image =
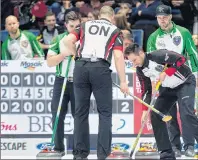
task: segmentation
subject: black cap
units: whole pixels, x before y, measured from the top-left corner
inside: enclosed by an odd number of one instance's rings
[[[171,11],[171,7],[170,7],[166,5],[159,5],[156,10],[156,16],[161,15],[167,16],[171,14],[172,14]]]

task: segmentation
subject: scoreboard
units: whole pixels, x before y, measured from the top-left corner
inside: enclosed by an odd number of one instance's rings
[[[51,68],[47,66],[45,61],[3,61],[1,64],[1,114],[47,114],[51,113],[51,101],[53,93],[53,88],[55,77],[55,67]],[[133,113],[133,103],[131,97],[127,97],[122,94],[119,89],[113,86],[113,113],[117,113],[117,114],[121,113],[126,114]],[[91,100],[91,104],[90,108],[93,109],[91,113],[96,113],[96,102],[92,93]],[[129,83],[130,88],[132,91],[133,77],[133,73],[127,73],[126,77]],[[119,84],[119,79],[116,73],[114,71],[112,74],[112,80]]]
[[[1,102],[0,100],[2,118],[7,120],[7,122],[9,118],[9,123],[13,122],[17,122],[19,120],[18,116],[24,117],[24,121],[28,116],[51,116],[51,103],[53,92],[53,87],[55,79],[55,67],[47,67],[46,61],[36,60],[31,60],[23,61],[13,60],[11,61],[1,61]],[[128,131],[123,131],[123,133],[132,134],[134,129],[133,128],[134,124],[133,123],[134,114],[133,107],[133,99],[129,96],[125,96],[117,87],[113,86],[113,91],[112,89],[113,97],[113,115],[120,117],[121,120],[127,122],[128,128],[132,128]],[[90,108],[91,121],[97,121],[97,107],[95,99],[92,93],[91,99]],[[133,94],[133,70],[126,68],[126,77],[129,83],[130,90]],[[119,79],[117,74],[115,70],[114,64],[112,64],[112,81],[119,84]],[[28,128],[27,123],[23,126]],[[69,108],[69,114],[70,112],[70,106]]]
[[[31,113],[40,114],[46,114],[51,112],[51,108],[50,105],[53,92],[53,86],[55,77],[54,74],[54,68],[47,70],[50,72],[46,72],[46,65],[44,61],[35,62],[31,62],[23,61],[22,62],[16,61],[3,61],[4,66],[1,67],[1,114],[33,114]]]

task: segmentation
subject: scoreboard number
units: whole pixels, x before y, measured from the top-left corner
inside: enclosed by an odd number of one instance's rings
[[[5,88],[1,88],[1,99],[9,99],[9,94],[8,89]]]
[[[52,86],[53,86],[55,81],[55,77],[54,74],[51,74],[47,75],[47,85]]]
[[[36,110],[39,114],[40,113],[45,111],[45,107],[44,103],[40,102],[37,102],[36,105]]]
[[[21,79],[19,75],[13,75],[11,79],[11,83],[13,86],[17,86],[21,84],[20,83]]]
[[[121,106],[122,105],[123,106],[121,110],[121,112],[128,113],[129,111],[129,103],[127,102],[122,102]]]
[[[7,113],[8,113],[9,107],[9,106],[8,102],[1,101],[1,112],[2,114]]]
[[[33,94],[34,88],[30,87],[32,88],[22,88],[23,95],[23,99],[27,100],[25,99],[31,99],[31,101],[34,97]]]
[[[33,113],[33,102],[31,101],[23,101],[23,113]]]
[[[41,73],[43,74],[37,74],[36,72],[35,77],[35,86],[45,86],[45,74]]]
[[[2,74],[1,77],[1,86],[8,86],[9,85],[9,81],[8,77],[9,79],[8,75]]]
[[[45,114],[46,112],[45,108],[46,104],[45,105],[45,100],[39,100],[35,101],[35,113],[40,114]]]
[[[47,103],[47,113],[51,113],[51,101],[50,101],[48,102]]]
[[[28,75],[24,77],[24,81],[27,82],[24,84],[31,85],[31,77],[32,76]]]
[[[20,113],[21,112],[20,107],[20,102],[14,101],[16,102],[12,102],[11,107],[11,112],[14,113]]]

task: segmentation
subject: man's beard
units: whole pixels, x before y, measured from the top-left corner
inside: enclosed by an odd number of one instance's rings
[[[169,26],[169,24],[164,24],[160,27],[164,30],[167,30]]]
[[[11,31],[12,36],[13,35],[16,35],[18,30],[15,30]]]

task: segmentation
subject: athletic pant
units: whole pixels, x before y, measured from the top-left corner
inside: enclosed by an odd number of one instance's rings
[[[63,98],[62,103],[57,129],[54,141],[55,145],[55,147],[54,149],[59,151],[63,151],[65,150],[64,141],[64,123],[65,117],[67,113],[68,109],[68,104],[70,100],[71,104],[71,112],[73,117],[74,117],[75,109],[75,101],[73,87],[73,82],[71,82],[67,81],[66,88]],[[61,94],[64,78],[65,77],[56,77],[53,89],[53,94],[51,108],[52,116],[53,126],[54,128],[54,124],[58,107]]]
[[[73,153],[75,157],[80,157],[84,158],[88,156],[90,152],[89,131],[89,120],[88,122],[90,103],[90,98],[92,91],[96,101],[97,106],[97,110],[99,114],[99,125],[98,129],[97,150],[97,156],[101,159],[105,159],[111,153],[112,127],[112,86],[111,71],[107,62],[102,60],[97,62],[92,62],[80,60],[77,60],[75,64],[74,73],[74,87],[76,110],[75,108],[74,129],[74,146],[75,150]]]
[[[173,89],[168,88],[160,87],[159,93],[159,97],[157,99],[155,104],[155,108],[162,112],[162,113],[167,114],[173,104],[177,101],[179,106],[179,110],[182,122],[186,122],[186,123],[192,131],[194,136],[197,141],[198,137],[198,120],[196,116],[195,117],[194,109],[195,91],[196,81],[194,75],[191,75],[186,81],[185,83]],[[151,112],[151,121],[153,128],[154,134],[159,151],[172,150],[171,144],[169,138],[168,132],[167,130],[166,123],[162,121],[162,118],[157,114],[153,112]],[[186,126],[182,126],[182,128],[184,127]]]
[[[182,147],[180,139],[181,134],[180,131],[179,125],[177,119],[177,108],[175,103],[174,106],[170,109],[169,113],[172,117],[172,120],[167,123],[168,130],[169,136],[172,146],[174,146],[181,151]],[[194,137],[193,132],[191,128],[186,121],[181,121],[182,127],[182,136],[184,143],[184,148],[185,150],[189,147],[187,146],[194,146]],[[187,109],[185,112],[189,112]]]

